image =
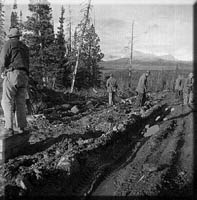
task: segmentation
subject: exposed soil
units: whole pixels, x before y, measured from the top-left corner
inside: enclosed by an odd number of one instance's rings
[[[58,106],[44,109],[44,115],[38,115],[33,119],[29,121],[30,135],[28,147],[20,152],[20,156],[9,160],[1,166],[0,170],[3,175],[0,181],[1,185],[1,196],[5,195],[9,199],[13,199],[17,196],[23,196],[27,198],[45,196],[51,197],[70,196],[72,195],[84,198],[103,196],[128,196],[143,197],[152,196],[189,198],[193,196],[193,127],[193,109],[187,106],[183,106],[180,102],[175,102],[174,95],[164,92],[163,93],[151,94],[143,113],[133,105],[135,98],[127,99],[113,107],[108,107],[106,103],[107,99],[100,101],[96,99],[81,99],[73,104],[61,104],[60,102]],[[150,127],[153,134],[146,134]],[[71,108],[77,104],[77,110]]]

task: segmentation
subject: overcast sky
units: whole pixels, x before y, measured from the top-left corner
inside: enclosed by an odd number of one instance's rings
[[[164,55],[169,54],[180,60],[192,60],[193,54],[193,0],[175,0],[171,1],[167,0],[163,0],[161,5],[158,0],[115,0],[92,0],[93,8],[91,14],[93,21],[95,15],[95,22],[96,30],[101,40],[101,48],[105,55],[105,59],[109,59],[110,57],[119,58],[127,56],[129,52],[128,48],[131,35],[131,30],[132,22],[134,19],[134,49],[146,53],[150,53],[158,55]],[[80,21],[81,16],[80,11],[82,4],[87,1],[81,0],[49,0],[53,10],[53,15],[55,27],[57,27],[60,14],[61,5],[64,5],[66,10],[65,17],[67,17],[68,4],[71,4],[73,27]],[[23,11],[23,17],[25,20],[28,13],[27,5],[30,0],[18,0],[16,4],[24,4],[22,5],[18,5],[18,9]],[[10,14],[14,0],[4,0],[6,4],[12,5],[7,9],[5,14],[8,23]]]

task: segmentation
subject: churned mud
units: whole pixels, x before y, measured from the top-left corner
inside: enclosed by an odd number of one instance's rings
[[[173,95],[165,93],[152,94],[143,111],[133,106],[133,99],[127,99],[113,107],[109,107],[104,103],[95,99],[81,99],[77,101],[71,101],[66,104],[61,104],[45,108],[43,113],[39,114],[28,120],[30,132],[29,144],[25,149],[21,150],[20,155],[8,161],[0,166],[0,171],[2,175],[0,181],[0,194],[10,199],[21,196],[28,198],[44,196],[52,197],[77,196],[83,198],[102,196],[133,196],[137,197],[154,196],[162,196],[191,197],[193,194],[193,109],[187,106],[183,106],[179,103],[174,103]]]

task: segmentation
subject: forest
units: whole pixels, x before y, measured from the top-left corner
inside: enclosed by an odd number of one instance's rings
[[[28,7],[30,13],[26,21],[22,21],[22,11],[20,11],[20,16],[18,16],[17,9],[17,5],[16,0],[13,6],[13,10],[10,17],[10,28],[15,27],[19,27],[22,34],[22,39],[29,48],[30,50],[30,76],[37,84],[38,88],[45,86],[52,89],[58,89],[71,87],[75,78],[75,88],[86,88],[100,86],[101,76],[99,63],[104,56],[100,48],[100,40],[97,34],[93,23],[91,19],[91,6],[90,1],[82,6],[81,11],[83,12],[81,20],[75,29],[74,33],[71,32],[71,18],[70,16],[71,10],[65,13],[65,9],[62,5],[59,20],[59,25],[55,33],[53,22],[52,9],[49,1],[44,0],[42,1],[36,1],[30,0]],[[1,1],[0,8],[0,24],[1,28],[0,35],[0,48],[1,48],[6,38],[6,32],[4,29],[4,17],[3,4]],[[65,21],[65,14],[70,20]],[[80,67],[77,69],[76,60]],[[64,39],[67,33],[68,40]],[[73,73],[76,69],[78,73]],[[66,33],[65,30],[69,30]]]

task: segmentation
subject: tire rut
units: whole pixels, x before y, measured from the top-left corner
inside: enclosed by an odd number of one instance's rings
[[[160,190],[160,195],[162,195],[181,196],[186,198],[190,196],[192,196],[193,193],[192,186],[193,185],[191,179],[187,180],[186,176],[186,172],[184,172],[181,168],[181,163],[180,159],[182,151],[183,146],[184,146],[186,134],[187,133],[186,126],[190,121],[187,117],[183,119],[178,121],[177,123],[179,123],[179,128],[177,132],[177,144],[174,151],[175,152],[172,161],[171,165],[164,178],[161,189]]]

